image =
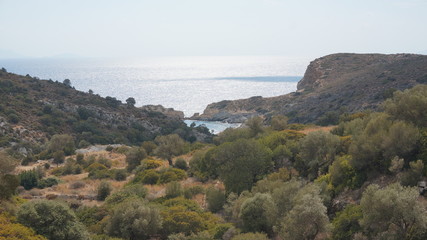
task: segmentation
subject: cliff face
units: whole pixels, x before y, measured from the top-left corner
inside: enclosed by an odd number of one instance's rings
[[[256,97],[233,101],[224,101],[210,104],[200,116],[196,116],[197,119],[235,122],[242,122],[246,119],[257,115],[267,117],[276,114],[288,115],[291,122],[307,123],[316,121],[329,115],[336,115],[345,112],[349,113],[371,109],[376,110],[381,102],[391,95],[393,91],[406,89],[418,84],[427,83],[427,56],[411,54],[394,54],[390,55],[376,54],[357,54],[342,53],[330,55],[316,59],[309,64],[303,78],[297,85],[297,92],[270,98]]]

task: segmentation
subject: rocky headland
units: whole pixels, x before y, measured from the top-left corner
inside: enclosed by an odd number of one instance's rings
[[[367,110],[376,110],[385,99],[392,96],[393,91],[410,88],[418,84],[427,83],[427,56],[412,54],[393,54],[389,55],[379,54],[361,54],[339,53],[329,55],[316,59],[309,64],[303,78],[298,82],[297,91],[284,95],[270,98],[254,97],[232,101],[222,101],[208,105],[202,114],[193,116],[192,119],[214,121],[234,122],[235,123],[242,122],[254,116],[260,116],[267,118],[276,114],[287,115],[292,123],[304,123],[317,122],[322,119],[335,118],[343,113],[350,113]]]

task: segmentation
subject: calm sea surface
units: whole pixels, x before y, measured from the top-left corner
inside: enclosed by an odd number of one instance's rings
[[[135,97],[138,106],[152,104],[157,104],[183,111],[187,117],[197,112],[201,113],[209,103],[225,100],[232,100],[257,96],[269,97],[285,94],[296,90],[297,81],[300,80],[309,62],[308,59],[301,59],[272,56],[259,57],[241,56],[239,57],[157,57],[119,60],[91,59],[28,59],[0,60],[0,67],[4,67],[10,72],[42,78],[62,81],[69,78],[75,88],[82,91],[92,90],[102,96],[112,96],[124,102],[128,97]]]

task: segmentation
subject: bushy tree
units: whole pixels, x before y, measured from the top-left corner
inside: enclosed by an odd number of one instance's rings
[[[166,185],[165,193],[167,198],[174,198],[182,195],[183,194],[183,190],[181,184],[178,182],[174,181],[169,183]]]
[[[135,99],[132,97],[130,97],[126,99],[126,102],[129,107],[134,107],[134,106],[136,103]]]
[[[361,132],[355,135],[349,148],[349,152],[352,157],[351,164],[356,170],[363,170],[367,169],[385,172],[390,166],[392,158],[396,156],[401,157],[408,157],[414,149],[419,138],[418,130],[414,127],[406,123],[399,121],[392,121],[389,115],[382,113],[374,113],[365,118]]]
[[[19,186],[19,182],[16,176],[11,174],[10,174],[15,168],[17,164],[17,160],[10,156],[6,153],[2,151],[0,151],[0,200],[3,199],[7,199],[11,197],[15,192],[15,189]]]
[[[129,150],[126,154],[126,159],[127,165],[128,163],[127,169],[129,172],[133,170],[138,166],[140,165],[142,160],[147,157],[147,153],[145,151],[142,147],[138,148],[133,148]]]
[[[249,190],[255,182],[259,180],[272,169],[271,152],[268,148],[253,140],[241,139],[231,143],[225,143],[219,146],[212,152],[212,156],[206,159],[209,164],[207,165],[213,165],[218,166],[218,172],[220,177],[224,182],[227,191],[230,192],[240,193],[244,190]]]
[[[392,239],[400,239],[409,240],[426,233],[427,229],[427,221],[426,208],[422,203],[418,201],[419,193],[417,188],[403,187],[399,184],[392,184],[381,190],[378,185],[370,185],[363,194],[360,205],[362,209],[363,217],[360,223],[364,230],[371,238]]]
[[[65,134],[61,134],[63,135],[55,134],[57,135],[53,135],[48,144],[48,150],[52,153],[59,151],[63,151],[66,156],[74,154],[75,149],[74,140],[72,136]]]
[[[276,206],[270,194],[266,193],[256,193],[253,197],[246,199],[241,206],[240,215],[243,225],[243,230],[246,232],[263,232],[271,234],[273,233],[273,226],[276,220],[277,212]]]
[[[402,175],[401,184],[404,186],[416,186],[418,182],[419,181],[420,181],[423,175],[424,169],[424,163],[420,160],[416,160],[418,161],[413,161],[409,163],[410,167],[409,169],[405,171]]]
[[[156,142],[158,146],[155,150],[155,154],[160,157],[164,159],[168,160],[170,166],[173,166],[172,158],[179,155],[184,153],[185,152],[186,144],[184,140],[176,134],[170,134],[172,135],[160,136],[156,137],[155,142]]]
[[[65,157],[65,155],[63,151],[57,151],[53,153],[53,163],[57,164],[58,165],[64,163]]]
[[[179,206],[172,206],[167,208],[162,211],[163,223],[163,231],[165,235],[169,235],[175,233],[182,233],[188,235],[194,233],[200,232],[207,229],[207,222],[200,213],[193,211],[189,211],[186,207],[177,205]]]
[[[112,190],[112,187],[110,182],[102,181],[99,185],[97,189],[97,200],[100,201],[104,201],[110,194]]]
[[[27,190],[31,189],[38,186],[39,177],[37,173],[34,169],[32,170],[24,171],[19,174],[19,179],[20,185],[24,187]]]
[[[305,194],[300,197],[291,211],[287,214],[282,223],[279,234],[283,239],[296,240],[313,240],[321,233],[326,233],[329,222],[328,218],[326,214],[327,210],[325,206],[323,205],[322,200],[318,195],[314,194]]]
[[[414,124],[421,127],[427,127],[427,85],[419,85],[404,91],[398,91],[394,92],[393,97],[385,101],[384,105],[385,111],[396,119],[398,119],[413,123]]]
[[[250,135],[253,137],[263,132],[264,131],[263,126],[263,120],[261,117],[257,116],[254,117],[246,121],[245,124],[249,129],[250,131]]]
[[[332,240],[342,240],[353,239],[353,235],[358,232],[362,230],[362,229],[359,223],[362,217],[362,211],[360,205],[347,205],[343,211],[338,212],[332,223],[333,227],[332,234]]]
[[[109,220],[106,228],[109,235],[131,240],[138,239],[150,239],[151,236],[155,235],[159,232],[162,227],[162,219],[159,212],[156,208],[152,206],[148,206],[144,201],[140,200],[129,200],[131,201],[126,201],[118,205],[114,210]]]
[[[0,239],[5,240],[47,240],[46,238],[40,235],[36,235],[35,231],[32,229],[15,222],[14,219],[3,214],[0,214]]]
[[[187,163],[183,158],[179,158],[175,161],[175,165],[174,165],[175,167],[183,170],[187,170],[188,166],[187,167]]]
[[[271,125],[272,129],[276,131],[280,131],[286,129],[288,124],[288,118],[285,116],[279,115],[275,115],[277,116],[273,116],[271,120]]]
[[[304,164],[304,168],[307,168],[309,178],[312,179],[316,178],[320,174],[326,173],[328,167],[333,161],[337,152],[337,149],[340,142],[339,137],[328,132],[322,131],[316,131],[310,133],[300,141],[300,151],[301,159]]]
[[[37,234],[43,235],[49,239],[62,240],[84,240],[89,239],[88,233],[82,224],[78,220],[75,214],[64,204],[58,202],[46,200],[37,200],[24,203],[20,208],[17,214],[18,220],[23,225],[30,227],[35,230]]]
[[[207,189],[206,194],[206,199],[208,207],[208,208],[210,211],[215,213],[221,210],[225,202],[226,198],[225,194],[222,190],[214,188],[215,187],[211,187]]]
[[[157,145],[152,141],[144,141],[141,146],[143,147],[148,155],[151,155],[157,147]]]

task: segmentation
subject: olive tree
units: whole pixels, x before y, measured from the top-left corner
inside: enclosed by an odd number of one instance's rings
[[[158,146],[154,151],[155,155],[156,155],[164,159],[168,160],[170,166],[173,166],[172,158],[179,155],[184,153],[186,145],[184,140],[176,134],[170,134],[172,135],[160,136],[156,137],[155,140]]]
[[[271,234],[273,233],[273,226],[275,223],[277,214],[277,210],[272,198],[270,194],[266,193],[257,193],[252,197],[245,200],[241,206],[240,215],[243,225],[243,230],[247,232],[263,232]]]
[[[110,218],[106,227],[107,231],[109,235],[131,240],[142,239],[150,239],[150,236],[156,235],[162,227],[162,219],[158,210],[155,208],[147,205],[144,201],[132,199],[133,200],[126,201],[118,205],[114,210]]]
[[[382,189],[377,185],[373,184],[368,187],[363,194],[360,205],[362,209],[363,217],[360,222],[364,230],[371,238],[394,239],[413,239],[418,236],[427,232],[427,222],[426,207],[418,199],[419,193],[416,187],[404,187],[397,183],[388,186]]]
[[[327,208],[323,205],[322,200],[319,195],[313,194],[303,194],[298,200],[295,205],[292,209],[286,216],[282,222],[279,234],[283,239],[296,240],[314,240],[321,233],[326,232],[328,228],[329,220],[327,216]]]
[[[320,174],[327,172],[328,166],[334,161],[338,146],[340,142],[339,137],[328,132],[322,131],[316,131],[310,133],[300,141],[300,155],[301,159],[305,166],[308,170],[308,176],[312,179],[316,178]]]
[[[254,140],[241,139],[231,143],[225,143],[217,147],[213,153],[212,151],[212,157],[205,160],[209,161],[213,161],[218,168],[218,172],[221,179],[223,180],[228,192],[234,192],[239,194],[244,190],[249,190],[255,182],[259,180],[272,169],[273,165],[271,158],[271,150]]]

